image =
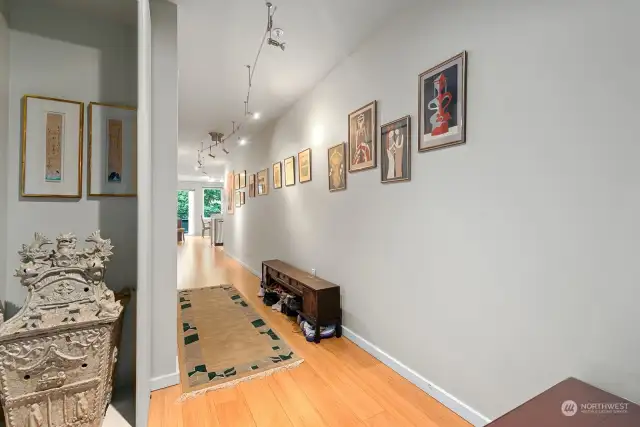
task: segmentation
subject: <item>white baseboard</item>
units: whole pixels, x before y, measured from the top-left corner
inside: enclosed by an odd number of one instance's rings
[[[492,421],[464,403],[402,363],[362,337],[358,335],[348,328],[343,326],[343,336],[347,338],[361,348],[392,369],[400,375],[421,389],[426,393],[472,424],[477,427],[482,427]]]
[[[150,390],[153,391],[165,388],[179,384],[179,373],[177,370],[176,372],[161,376],[150,379]]]
[[[482,427],[489,423],[491,420],[439,387],[396,359],[348,328],[343,326],[343,336],[354,342],[358,346],[389,367],[448,408],[472,424],[476,427]],[[225,254],[233,259],[253,274],[260,278],[261,274],[225,249]]]
[[[261,273],[255,270],[248,265],[240,259],[234,255],[229,252],[229,251],[225,249],[225,254],[233,259],[241,265],[250,272],[259,278],[261,278]]]

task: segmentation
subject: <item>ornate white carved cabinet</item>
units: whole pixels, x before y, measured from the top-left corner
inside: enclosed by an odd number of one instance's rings
[[[103,240],[98,231],[88,237],[89,247],[83,250],[76,250],[76,237],[71,234],[59,235],[55,251],[44,247],[52,242],[37,232],[34,242],[20,250],[21,264],[16,274],[28,291],[24,305],[18,314],[0,326],[0,397],[4,410],[7,427],[52,427],[71,426],[100,427],[111,396],[111,379],[117,353],[114,340],[114,328],[122,308],[104,282],[105,264],[112,254],[110,240]]]

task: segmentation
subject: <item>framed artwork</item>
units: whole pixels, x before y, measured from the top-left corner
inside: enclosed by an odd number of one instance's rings
[[[426,151],[465,143],[466,137],[465,127],[466,117],[466,52],[463,52],[444,62],[426,71],[419,75],[419,102],[418,151]]]
[[[20,193],[22,197],[47,197],[82,198],[83,133],[84,121],[84,102],[75,101],[31,95],[25,95],[22,100],[23,104],[21,155]]]
[[[137,109],[133,107],[91,102],[88,108],[88,163],[87,174],[88,196],[93,197],[107,196],[118,197],[137,197]]]
[[[240,195],[240,204],[243,205],[245,204],[245,192],[241,192]]]
[[[239,207],[242,205],[241,200],[241,193],[238,189],[236,192],[235,190],[235,207]]]
[[[249,197],[255,197],[256,195],[256,176],[255,174],[251,174],[249,177]]]
[[[277,162],[273,164],[272,174],[273,172],[273,184],[275,189],[278,189],[282,187],[282,169],[281,171],[282,164],[281,162]]]
[[[295,185],[295,156],[290,157],[285,159],[284,164],[285,186],[291,186]]]
[[[328,162],[329,184],[329,191],[332,192],[346,189],[346,157],[345,143],[343,142],[329,148],[328,151]]]
[[[234,172],[230,170],[227,174],[225,184],[226,202],[227,210],[226,208],[227,214],[233,215],[235,206],[234,201],[234,190],[235,192],[234,183]]]
[[[234,187],[235,189],[239,189],[240,187],[240,174],[236,174],[234,177]]]
[[[246,175],[246,170],[245,170],[240,173],[239,182],[239,188],[246,188],[247,184]]]
[[[268,179],[268,169],[260,170],[257,174],[257,193],[259,196],[262,195],[267,195],[268,193],[269,186]]]
[[[298,169],[299,182],[303,183],[311,181],[312,177],[311,148],[308,148],[298,153]]]
[[[411,116],[406,116],[399,119],[381,126],[381,182],[386,183],[410,180],[411,164]]]
[[[348,132],[349,137],[348,141],[349,155],[349,172],[355,172],[376,167],[376,163],[377,110],[377,102],[373,101],[349,114],[348,125]]]

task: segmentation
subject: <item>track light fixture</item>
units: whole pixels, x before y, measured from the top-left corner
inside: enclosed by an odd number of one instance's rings
[[[265,42],[269,45],[280,48],[284,52],[286,43],[281,40],[285,31],[281,28],[274,28],[273,23],[273,18],[277,8],[271,2],[267,2],[267,26],[254,61],[253,66],[246,65],[248,76],[248,88],[246,98],[244,102],[244,114],[245,118],[243,122],[250,118],[257,120],[262,116],[259,112],[251,112],[249,106],[253,78],[260,55]],[[222,133],[214,132],[209,132],[212,143],[209,147],[209,157],[216,158],[211,152],[212,147],[222,146],[222,151],[226,154],[230,153],[223,145],[226,140],[238,132],[243,124],[241,123],[236,127],[235,122],[232,122],[233,126],[232,132],[225,137]],[[200,153],[204,153],[204,146],[198,152],[198,157],[200,160]],[[239,141],[240,145],[244,145],[247,141],[243,139]]]

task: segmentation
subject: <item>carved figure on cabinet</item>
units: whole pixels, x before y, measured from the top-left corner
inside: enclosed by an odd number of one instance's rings
[[[117,317],[121,309],[120,303],[115,301],[115,297],[113,291],[106,289],[103,293],[99,303],[100,309],[99,317]]]
[[[81,392],[76,395],[76,413],[77,419],[81,420],[87,417],[88,413],[88,405],[89,407],[88,401],[86,397],[86,392]]]
[[[21,265],[15,272],[28,292],[25,303],[17,315],[0,325],[0,401],[10,404],[6,413],[7,427],[53,427],[57,426],[94,427],[100,425],[111,396],[112,380],[116,350],[116,324],[123,308],[104,281],[105,266],[112,253],[109,239],[103,239],[97,231],[87,239],[87,249],[76,249],[77,238],[71,234],[61,234],[57,239],[56,249],[46,251],[43,246],[52,242],[37,232],[33,244],[23,246],[20,252]]]
[[[26,422],[27,427],[44,427],[44,418],[38,404],[35,403],[30,406],[27,423]]]

